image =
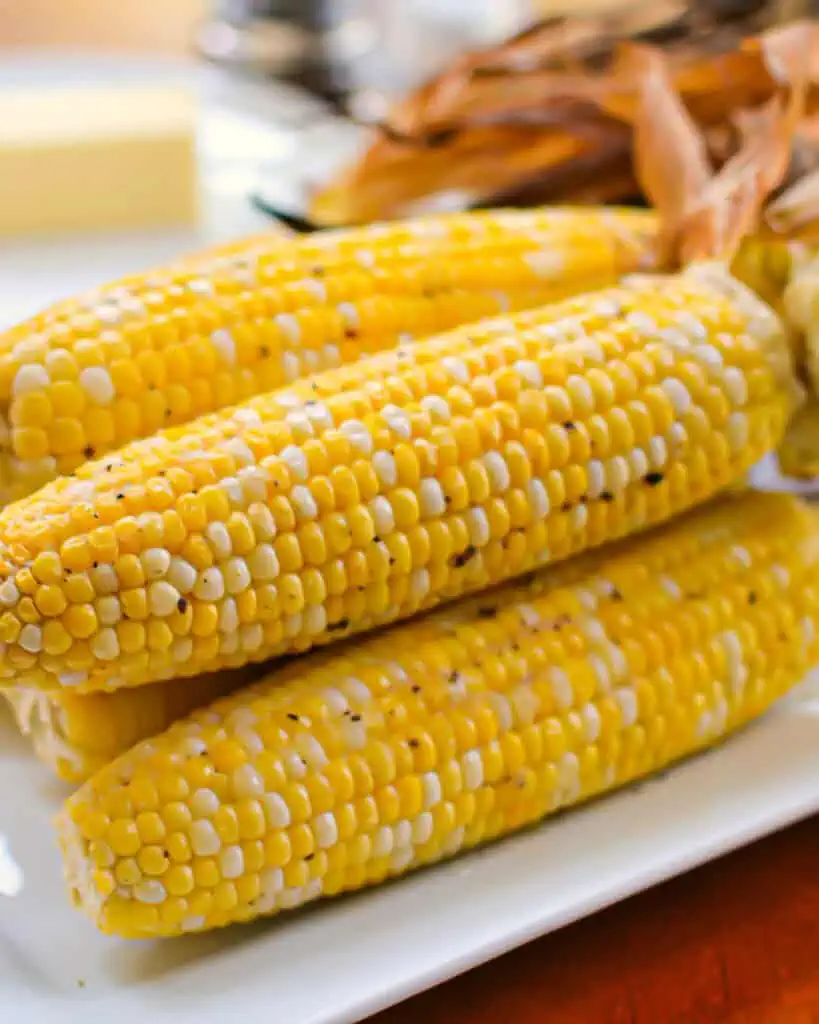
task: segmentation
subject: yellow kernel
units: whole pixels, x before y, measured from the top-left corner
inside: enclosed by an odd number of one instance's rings
[[[165,837],[166,833],[165,826],[162,819],[159,814],[154,811],[143,811],[136,816],[136,824],[141,840],[145,843],[160,843]],[[135,795],[134,794],[135,805],[139,806]]]
[[[137,862],[140,868],[145,875],[153,877],[158,877],[163,875],[170,867],[170,862],[158,846],[152,845],[142,847],[137,854]]]
[[[128,857],[119,860],[115,867],[115,876],[118,883],[124,886],[132,886],[138,884],[142,879],[142,873],[135,859]]]
[[[67,601],[63,592],[59,587],[53,586],[42,586],[38,590],[35,596],[35,603],[39,611],[44,615],[50,617],[60,616],[67,606]]]
[[[72,636],[79,639],[86,639],[94,633],[98,626],[95,608],[90,604],[76,604],[68,607],[63,616],[63,623],[65,627]]]
[[[270,867],[283,867],[290,861],[292,854],[290,839],[286,832],[276,831],[265,836],[264,841],[265,863]]]
[[[193,872],[196,885],[199,888],[213,889],[219,883],[221,876],[218,865],[214,859],[210,858],[202,858],[196,857],[193,861]]]
[[[120,818],[112,822],[108,830],[108,842],[118,857],[134,856],[140,848],[141,844],[139,834],[135,822]]]

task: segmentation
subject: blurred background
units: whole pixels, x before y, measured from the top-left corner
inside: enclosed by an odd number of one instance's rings
[[[610,60],[618,39],[650,40],[688,60],[719,46],[735,47],[744,36],[813,12],[808,0],[303,0],[22,0],[0,4],[0,323],[13,321],[53,297],[226,238],[288,225],[297,229],[502,201],[627,200],[635,192],[625,129],[607,114],[588,119],[577,103],[556,113],[542,94],[544,69],[577,67],[592,75]],[[564,152],[566,119],[607,146],[604,163]],[[609,192],[566,193],[565,182],[600,181],[605,166]],[[332,187],[358,159],[360,170],[346,179],[346,194],[313,201],[317,193]],[[443,73],[428,96],[420,86]],[[436,118],[436,111],[452,108],[459,116]],[[562,178],[542,173],[558,164]],[[723,125],[717,141],[726,153]]]

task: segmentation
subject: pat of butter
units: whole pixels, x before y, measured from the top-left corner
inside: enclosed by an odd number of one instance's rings
[[[182,91],[141,88],[75,89],[0,92],[0,237],[191,224],[197,216],[197,182],[195,140],[195,108],[192,99]]]

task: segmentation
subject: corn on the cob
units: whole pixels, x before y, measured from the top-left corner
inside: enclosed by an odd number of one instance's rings
[[[163,683],[99,694],[46,693],[35,690],[6,691],[5,695],[8,699],[21,732],[30,737],[37,757],[66,782],[79,783],[143,739],[163,731],[175,721],[258,677],[265,667],[257,665],[237,670],[215,673],[190,680],[190,686],[181,687]]]
[[[668,518],[732,482],[780,439],[792,407],[789,355],[779,321],[769,309],[729,278],[692,273],[571,300],[509,321],[489,322],[333,371],[124,449],[0,512],[0,677],[5,685],[95,691],[212,671],[299,650],[397,619]]]
[[[275,388],[305,373],[350,362],[361,355],[393,346],[398,339],[419,336],[509,309],[526,308],[615,281],[622,273],[654,265],[655,218],[645,212],[564,210],[456,215],[294,239],[256,238],[147,275],[131,278],[57,306],[0,337],[0,503],[21,498],[57,475],[72,472],[80,463],[141,437]]]
[[[381,881],[535,822],[545,815],[642,776],[715,741],[759,714],[798,680],[817,657],[819,519],[816,512],[789,496],[752,494],[730,498],[610,552],[596,553],[350,646],[301,660],[146,742],[102,770],[69,800],[58,825],[72,897],[105,931],[131,937],[162,936],[226,925]]]

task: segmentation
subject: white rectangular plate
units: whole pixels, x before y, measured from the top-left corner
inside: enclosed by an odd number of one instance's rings
[[[66,902],[50,821],[62,791],[32,758],[8,721],[0,721],[0,825],[27,877],[20,896],[0,902],[0,1004],[3,1019],[48,1024],[81,1019],[87,1024],[142,1024],[147,1015],[181,1024],[208,1023],[324,1024],[353,1021],[640,890],[819,810],[819,679],[766,717],[720,748],[677,767],[665,775],[564,815],[536,829],[387,886],[265,923],[158,943],[128,943],[103,937]]]

